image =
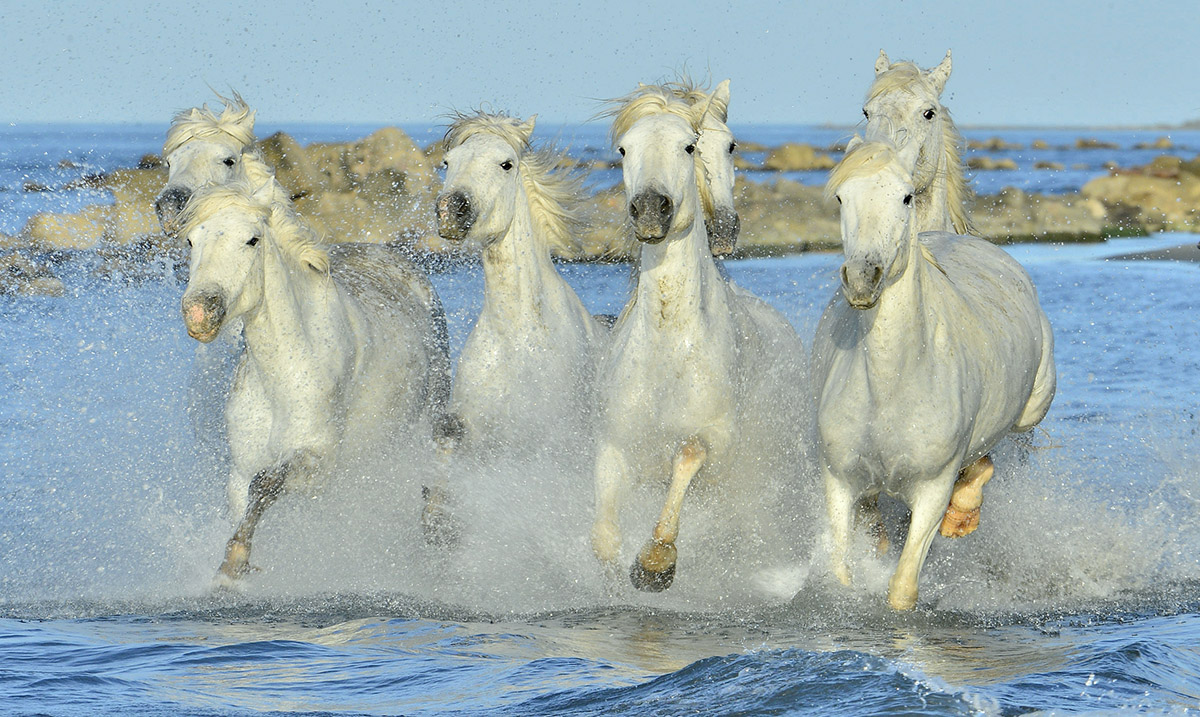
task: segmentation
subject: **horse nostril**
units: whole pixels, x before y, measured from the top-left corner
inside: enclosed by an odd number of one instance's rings
[[[671,213],[672,205],[671,199],[663,195],[660,199],[659,207],[661,215],[665,216]]]
[[[629,212],[632,218],[636,219],[639,217],[640,213],[636,202],[631,202],[629,208]]]
[[[841,281],[844,286],[849,286],[848,272],[847,265],[843,264],[840,271]]]
[[[873,269],[873,276],[872,283],[877,284],[881,281],[882,275],[882,268],[877,266]]]

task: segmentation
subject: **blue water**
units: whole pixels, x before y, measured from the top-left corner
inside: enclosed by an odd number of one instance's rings
[[[195,348],[179,322],[180,277],[165,263],[136,281],[99,277],[93,254],[59,257],[66,296],[0,298],[0,714],[707,714],[966,714],[1185,713],[1200,710],[1200,422],[1200,265],[1110,259],[1127,252],[1196,242],[1196,235],[1158,235],[1093,245],[1008,247],[1033,275],[1056,332],[1060,393],[1031,446],[1002,446],[978,533],[958,541],[936,540],[923,575],[921,604],[911,615],[886,610],[883,597],[894,556],[859,559],[853,591],[833,584],[825,569],[820,502],[813,476],[796,476],[794,516],[758,526],[790,559],[729,565],[727,545],[682,537],[680,573],[670,592],[608,591],[588,546],[591,479],[532,465],[480,468],[462,547],[447,552],[424,546],[415,525],[415,463],[372,464],[321,494],[276,505],[255,542],[257,572],[238,593],[213,593],[210,583],[229,531],[224,512],[224,457],[197,439],[186,409]],[[836,255],[730,261],[730,275],[780,308],[807,341],[835,282]],[[42,157],[26,171],[47,173],[70,146],[96,167],[118,166],[158,140],[155,127],[80,135],[43,129]],[[462,264],[435,274],[457,352],[480,306],[479,268]],[[624,266],[567,265],[562,270],[594,313],[620,308],[628,285]],[[720,507],[697,503],[685,519],[721,532]],[[7,227],[21,208],[8,203],[0,216]],[[884,506],[893,525],[904,517],[895,504]],[[5,142],[5,158],[27,152]]]

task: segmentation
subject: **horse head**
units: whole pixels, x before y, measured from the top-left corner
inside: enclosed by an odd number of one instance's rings
[[[442,190],[436,201],[436,211],[439,234],[446,239],[457,243],[468,238],[476,239],[486,245],[504,236],[512,222],[517,199],[522,192],[521,164],[524,151],[528,148],[536,118],[532,117],[523,122],[506,116],[477,113],[473,115],[460,115],[447,133],[444,165],[446,174]]]
[[[196,189],[212,184],[227,184],[247,178],[244,156],[255,141],[253,129],[255,114],[235,92],[233,98],[218,97],[226,104],[220,115],[203,106],[178,113],[174,119],[163,148],[163,157],[168,169],[168,182],[155,201],[156,213],[165,232],[172,235],[177,229],[179,216]]]
[[[929,70],[922,70],[911,62],[891,62],[882,50],[875,64],[875,80],[869,90],[863,111],[867,124],[864,134],[867,142],[888,142],[895,147],[901,162],[912,174],[918,187],[925,187],[933,180],[942,151],[949,114],[940,101],[940,97],[950,74],[952,63],[950,50],[939,65]]]
[[[889,143],[867,142],[851,146],[843,160],[832,170],[825,193],[839,202],[842,240],[845,260],[840,270],[842,292],[848,303],[856,309],[869,309],[875,306],[887,284],[906,271],[914,219],[913,182]]]
[[[262,290],[261,282],[251,281],[255,268],[261,266],[264,240],[268,238],[272,208],[270,198],[261,187],[257,194],[245,182],[229,185],[209,185],[197,191],[183,212],[181,233],[189,247],[189,280],[182,299],[182,314],[189,336],[204,343],[213,341],[225,323],[258,303]]]
[[[696,219],[699,199],[696,183],[699,160],[697,156],[698,131],[696,127],[677,114],[659,113],[649,115],[638,120],[619,137],[618,150],[623,158],[622,169],[629,214],[636,239],[644,243],[657,244],[669,235],[685,233]]]

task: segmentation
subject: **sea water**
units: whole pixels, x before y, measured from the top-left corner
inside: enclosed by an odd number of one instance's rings
[[[721,506],[690,502],[684,509],[678,578],[669,592],[649,595],[607,585],[589,549],[591,479],[536,464],[479,466],[465,479],[463,539],[455,549],[427,547],[418,529],[420,460],[363,458],[323,492],[284,499],[269,512],[254,543],[257,571],[238,592],[214,592],[211,581],[230,530],[224,507],[225,455],[199,437],[188,407],[196,348],[178,320],[182,278],[166,263],[134,281],[92,274],[97,260],[86,253],[59,258],[65,297],[0,297],[0,712],[14,714],[245,714],[258,712],[392,714],[992,714],[1114,712],[1184,713],[1200,706],[1200,540],[1200,423],[1200,265],[1113,259],[1127,253],[1196,242],[1195,235],[1158,235],[1085,246],[1009,246],[1030,271],[1055,330],[1060,390],[1033,440],[999,447],[979,531],[961,540],[936,539],[923,574],[918,610],[898,615],[884,606],[885,582],[897,556],[856,557],[854,589],[841,588],[828,574],[819,494],[760,530],[788,548],[789,562],[738,566],[722,560],[729,551],[703,537],[722,532]],[[788,317],[807,344],[836,281],[836,255],[728,261],[732,279],[767,299]],[[466,263],[435,273],[457,352],[481,304],[479,267]],[[562,271],[595,313],[614,313],[628,294],[628,269],[618,265],[565,265]],[[904,510],[884,505],[896,543]]]

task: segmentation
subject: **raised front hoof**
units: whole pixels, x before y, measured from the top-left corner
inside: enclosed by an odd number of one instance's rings
[[[449,511],[448,504],[444,491],[434,488],[422,487],[422,493],[424,504],[421,516],[421,529],[424,542],[431,547],[446,548],[452,548],[459,544],[461,537],[461,530]]]
[[[643,567],[639,561],[635,560],[630,571],[630,579],[634,587],[645,592],[663,592],[672,586],[677,567],[673,564],[664,570],[658,571],[651,571]]]
[[[972,510],[960,510],[951,504],[947,509],[940,528],[941,535],[948,538],[958,538],[966,536],[974,532],[978,527],[980,519],[980,507]]]
[[[667,544],[652,540],[640,551],[630,570],[630,580],[635,588],[648,592],[662,592],[672,586],[676,571],[677,552],[674,544]]]

